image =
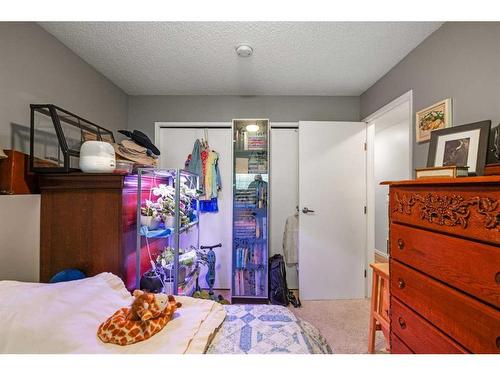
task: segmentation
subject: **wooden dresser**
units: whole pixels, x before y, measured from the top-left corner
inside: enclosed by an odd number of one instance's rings
[[[500,353],[500,176],[433,179],[387,182],[390,187],[390,343],[392,353]]]
[[[128,274],[134,275],[135,269],[128,270],[135,265],[136,223],[136,201],[137,192],[136,181],[130,176],[115,174],[95,174],[72,173],[68,174],[39,174],[41,200],[40,282],[48,282],[53,275],[62,270],[69,268],[78,268],[90,276],[103,272],[111,272],[122,278],[127,286],[135,284],[135,278],[129,281]]]

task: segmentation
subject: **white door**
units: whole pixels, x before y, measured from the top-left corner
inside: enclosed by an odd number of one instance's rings
[[[219,289],[230,289],[231,285],[232,243],[232,148],[232,133],[230,128],[219,128],[211,129],[209,126],[207,131],[210,148],[219,153],[219,169],[221,174],[222,188],[218,195],[218,213],[202,213],[200,219],[200,245],[223,244],[222,248],[215,250],[217,259],[216,266],[216,278],[214,288]],[[165,127],[159,129],[157,145],[161,152],[160,164],[161,168],[184,168],[184,164],[187,157],[191,152],[196,139],[204,138],[204,129],[183,127],[179,128]],[[207,287],[205,280],[205,268],[199,280],[202,287]]]
[[[299,274],[300,296],[303,300],[364,298],[365,294],[364,274],[365,266],[366,218],[364,211],[366,203],[366,153],[364,149],[366,138],[366,124],[359,122],[312,122],[304,121],[299,123],[299,203],[300,215],[299,244]]]

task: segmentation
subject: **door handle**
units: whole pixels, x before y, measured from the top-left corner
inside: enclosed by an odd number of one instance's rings
[[[302,213],[306,214],[309,213],[313,213],[316,211],[312,210],[311,210],[306,207],[305,206],[302,210]]]

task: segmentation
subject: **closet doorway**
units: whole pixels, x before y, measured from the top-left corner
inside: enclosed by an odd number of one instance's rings
[[[200,219],[200,243],[205,245],[221,242],[224,246],[216,253],[217,257],[215,289],[231,289],[231,281],[232,202],[232,134],[230,122],[156,122],[155,127],[155,143],[161,152],[160,167],[165,168],[182,168],[188,155],[192,150],[195,140],[204,138],[207,133],[210,148],[219,153],[219,165],[222,181],[222,189],[218,197],[219,213],[203,213]],[[298,122],[276,123],[271,122],[271,139],[270,218],[271,222],[270,233],[270,255],[278,253],[282,254],[282,247],[283,235],[286,219],[295,213],[298,202]],[[296,266],[287,267],[287,275],[288,287],[292,289],[298,289],[298,278]],[[200,277],[201,286],[206,287],[203,273]]]
[[[202,213],[200,219],[200,245],[224,244],[222,248],[216,250],[216,279],[214,285],[214,289],[230,289],[231,281],[232,203],[232,135],[230,124],[226,123],[156,123],[155,142],[161,152],[160,161],[160,168],[184,168],[187,157],[192,151],[195,140],[207,137],[210,148],[219,153],[219,167],[222,183],[222,189],[218,195],[218,213]],[[199,279],[201,288],[207,288],[204,269]]]

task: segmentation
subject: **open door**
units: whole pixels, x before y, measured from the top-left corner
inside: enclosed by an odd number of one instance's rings
[[[366,201],[366,124],[362,122],[317,122],[301,121],[299,125],[299,201],[300,219],[299,242],[299,280],[300,296],[302,300],[344,299],[365,298],[365,263],[366,219],[365,209]]]

